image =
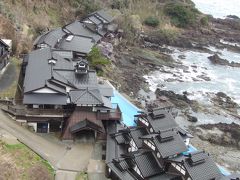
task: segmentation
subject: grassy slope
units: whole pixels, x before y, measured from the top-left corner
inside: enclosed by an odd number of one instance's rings
[[[14,98],[15,96],[16,91],[18,83],[17,81],[18,81],[20,69],[21,67],[21,61],[18,59],[14,57],[13,56],[10,60],[10,62],[14,67],[16,70],[16,76],[14,82],[9,86],[11,87],[9,87],[3,91],[0,91],[0,98],[4,98],[3,99],[6,97],[10,98]]]
[[[27,147],[21,143],[12,145],[7,144],[1,141],[0,142],[0,179],[19,179],[23,180],[34,179],[43,179],[50,180],[54,179],[54,171],[50,165],[48,163]]]

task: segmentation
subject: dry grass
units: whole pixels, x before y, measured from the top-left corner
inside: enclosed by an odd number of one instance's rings
[[[121,10],[124,14],[138,15],[143,23],[145,19],[149,17],[155,17],[159,20],[160,24],[160,25],[169,22],[169,19],[164,15],[163,10],[163,4],[159,3],[158,0],[148,0],[150,1],[142,0],[129,0],[129,7]]]

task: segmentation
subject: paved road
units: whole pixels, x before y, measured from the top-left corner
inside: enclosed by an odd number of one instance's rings
[[[16,77],[16,66],[14,64],[10,63],[6,68],[5,72],[1,75],[0,73],[0,91],[4,91],[2,90],[6,89],[11,86],[14,81],[15,81]]]
[[[53,140],[49,140],[45,138],[27,130],[19,125],[7,115],[0,110],[0,127],[4,129],[16,137],[20,141],[26,145],[45,159],[53,166],[56,171],[56,180],[70,180],[75,179],[77,172],[86,171],[93,149],[93,144],[85,143],[79,143],[75,144],[71,143],[64,143],[60,141]]]

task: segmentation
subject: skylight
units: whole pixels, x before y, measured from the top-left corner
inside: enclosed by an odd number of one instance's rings
[[[69,35],[66,39],[66,41],[71,41],[72,40],[74,36],[73,35]]]

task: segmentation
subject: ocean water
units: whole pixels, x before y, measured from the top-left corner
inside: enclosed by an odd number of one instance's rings
[[[166,90],[171,90],[180,94],[186,91],[189,93],[188,98],[195,100],[210,108],[213,106],[211,99],[218,92],[223,92],[229,96],[240,105],[240,68],[227,66],[215,65],[211,63],[208,57],[213,55],[213,54],[183,49],[179,49],[172,47],[168,47],[174,51],[171,55],[175,60],[181,63],[184,67],[176,68],[162,67],[157,71],[152,72],[144,77],[150,86],[150,90],[154,92],[159,87]],[[197,8],[204,13],[212,15],[217,18],[224,18],[228,15],[236,15],[240,17],[240,0],[193,0]],[[200,124],[224,122],[227,123],[235,122],[240,124],[239,120],[222,112],[222,115],[214,114],[208,114],[202,113],[194,114],[192,115],[197,116]],[[233,52],[226,49],[218,49],[215,47],[207,47],[222,58],[232,62],[232,61],[240,63],[240,53]],[[234,46],[240,46],[240,42],[232,44],[229,42],[222,41],[223,44],[228,44]],[[210,78],[209,81],[203,79],[202,76]],[[180,59],[179,56],[184,56],[184,59]]]
[[[239,17],[240,17],[240,0],[191,0],[195,3],[196,7],[197,8],[202,12],[206,14],[210,14],[214,16],[212,17],[219,18],[224,18],[228,15],[235,15]]]

